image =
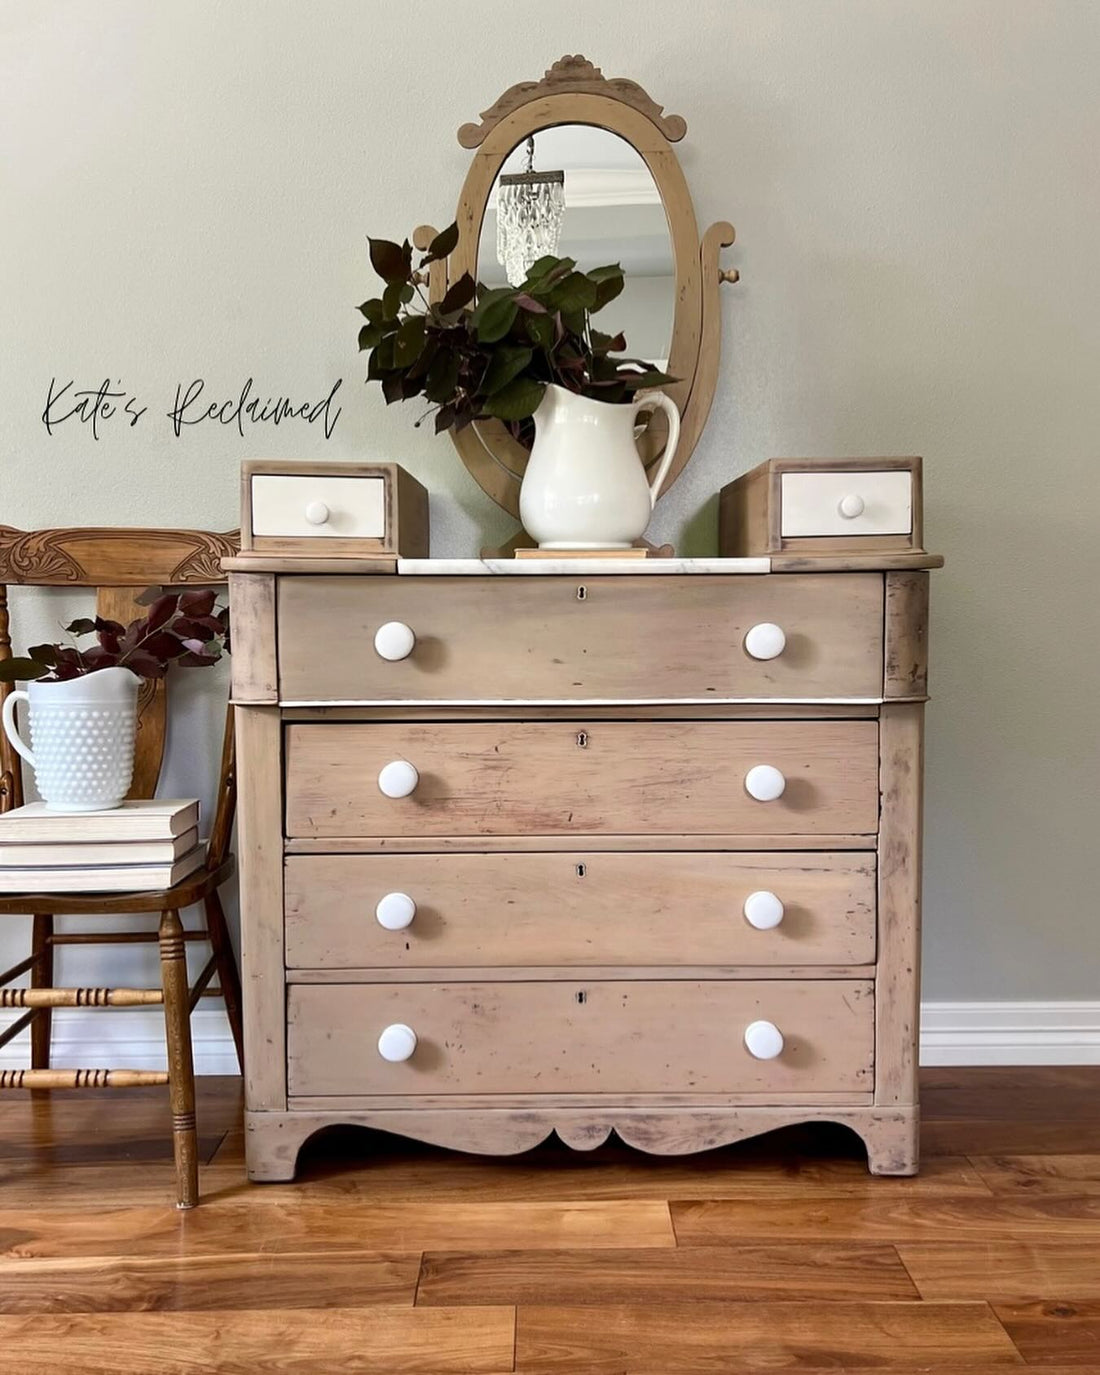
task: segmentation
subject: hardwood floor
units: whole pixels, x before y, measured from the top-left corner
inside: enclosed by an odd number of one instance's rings
[[[877,1369],[986,1375],[1012,1367],[1059,1375],[1100,1372],[1100,1067],[1031,1070],[963,1069],[924,1072],[924,1167],[917,1179],[870,1178],[858,1142],[840,1128],[793,1129],[695,1158],[649,1158],[613,1144],[584,1155],[552,1143],[507,1161],[463,1156],[383,1136],[337,1130],[308,1144],[296,1184],[251,1186],[244,1179],[239,1083],[228,1079],[199,1081],[202,1206],[189,1214],[176,1212],[165,1091],[0,1098],[0,1369],[23,1375],[173,1375],[202,1370],[230,1375],[342,1375],[346,1372],[494,1375],[671,1375],[790,1369],[806,1375]]]

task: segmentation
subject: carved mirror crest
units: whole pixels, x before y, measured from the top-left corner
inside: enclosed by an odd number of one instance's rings
[[[457,203],[458,244],[448,260],[431,265],[430,292],[436,300],[465,272],[489,286],[506,284],[505,254],[498,250],[498,218],[502,209],[502,189],[533,178],[559,212],[560,238],[551,252],[576,259],[581,271],[620,261],[626,273],[626,288],[609,309],[607,325],[625,332],[629,354],[658,364],[679,380],[665,388],[681,411],[681,443],[661,491],[672,485],[691,455],[709,413],[717,377],[721,338],[719,284],[737,280],[737,272],[720,270],[719,251],[734,242],[734,226],[722,221],[710,226],[700,240],[692,200],[672,144],[684,138],[687,123],[678,115],[668,115],[632,80],[606,77],[580,55],[562,57],[539,80],[511,86],[476,122],[461,126],[458,143],[476,151]],[[478,421],[451,437],[468,469],[486,494],[516,516],[527,452],[498,421]],[[659,462],[667,430],[659,412],[650,419],[640,441],[648,471]],[[425,250],[437,231],[425,225],[415,232],[414,245]]]

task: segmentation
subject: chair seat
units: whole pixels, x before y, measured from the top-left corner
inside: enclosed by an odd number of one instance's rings
[[[235,857],[231,854],[214,870],[199,869],[169,889],[132,892],[79,893],[75,892],[12,894],[0,895],[0,915],[65,915],[158,912],[181,909],[201,901],[228,880],[235,872]]]

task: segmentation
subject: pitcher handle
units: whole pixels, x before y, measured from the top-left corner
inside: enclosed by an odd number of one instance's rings
[[[636,393],[633,403],[633,413],[636,418],[639,411],[647,409],[659,409],[664,411],[668,420],[668,436],[663,457],[649,487],[652,510],[671,465],[678,445],[680,430],[680,414],[676,405],[668,395],[658,389]]]
[[[18,733],[15,718],[15,708],[19,700],[29,701],[29,694],[23,690],[15,690],[4,699],[2,711],[2,723],[4,732],[15,749],[31,766],[35,767],[35,756]]]

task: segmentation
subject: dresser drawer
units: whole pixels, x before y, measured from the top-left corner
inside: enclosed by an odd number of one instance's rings
[[[909,535],[913,521],[912,473],[907,469],[877,471],[807,471],[782,473],[781,533],[783,537],[897,535]]]
[[[294,855],[286,859],[286,966],[292,969],[400,969],[593,966],[794,966],[871,964],[875,957],[875,856],[849,852],[771,854],[594,852],[570,853],[366,855]]]
[[[878,735],[875,721],[795,722],[595,721],[362,724],[328,723],[289,725],[286,734],[286,834],[292,837],[358,837],[596,834],[870,834],[876,830],[878,811]],[[385,796],[380,785],[391,786],[388,765],[395,762],[415,785],[407,797]],[[768,802],[749,795],[762,767],[784,791]]]
[[[251,534],[261,537],[332,537],[382,540],[386,534],[386,483],[382,476],[342,476],[278,474],[252,474],[251,481]]]
[[[300,985],[288,989],[288,1088],[291,1096],[533,1093],[676,1094],[860,1093],[872,1086],[873,1000],[870,981],[836,980],[809,981],[738,981]],[[782,1035],[782,1051],[772,1059],[756,1059],[744,1042],[747,1027],[760,1020],[772,1023]],[[378,1039],[388,1027],[411,1027],[416,1043],[409,1058],[395,1063],[382,1057]]]
[[[279,695],[284,702],[428,702],[713,701],[744,699],[881,698],[883,587],[881,574],[849,574],[765,576],[605,577],[414,578],[282,577],[278,586]]]

